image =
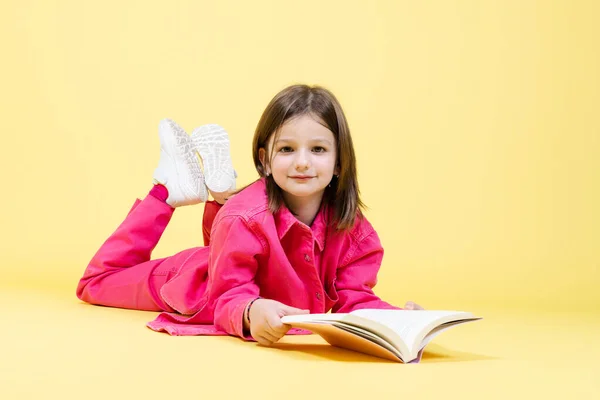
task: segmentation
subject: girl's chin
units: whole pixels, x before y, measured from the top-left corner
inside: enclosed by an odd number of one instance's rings
[[[296,197],[309,197],[318,195],[322,195],[324,192],[324,187],[323,189],[307,188],[285,188],[290,190],[285,190],[288,194],[289,195]]]

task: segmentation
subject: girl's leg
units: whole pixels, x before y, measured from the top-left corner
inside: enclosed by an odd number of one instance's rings
[[[207,124],[194,129],[191,136],[195,149],[201,157],[203,164],[203,171],[205,178],[205,183],[210,193],[215,201],[206,202],[203,219],[203,231],[204,245],[208,246],[210,242],[210,232],[213,221],[217,213],[229,196],[233,194],[235,189],[237,175],[233,167],[230,152],[230,144],[228,134],[224,128],[216,124]]]
[[[170,257],[150,261],[151,254],[172,216],[175,207],[206,201],[207,193],[199,163],[194,153],[195,147],[187,134],[172,121],[162,120],[159,129],[161,144],[161,159],[154,175],[156,185],[143,202],[137,201],[125,220],[96,253],[87,268],[77,287],[77,296],[82,300],[93,304],[153,311],[174,311],[160,296],[160,288],[180,271],[183,266],[195,257],[204,258],[198,260],[197,265],[206,260],[206,249],[200,248],[188,249]],[[222,204],[213,201],[206,204],[203,219],[203,233],[205,245],[210,244],[210,232],[214,219]],[[220,152],[211,163],[217,166],[222,165]],[[223,172],[209,169],[210,172],[223,176],[229,176],[229,171]],[[232,190],[235,186],[235,171],[234,178]]]
[[[159,290],[182,266],[199,249],[189,249],[170,257],[157,260],[150,260],[151,254],[171,218],[176,206],[194,204],[205,201],[207,195],[198,159],[195,155],[190,137],[171,120],[162,120],[159,129],[161,145],[161,158],[154,175],[156,185],[142,202],[137,201],[125,220],[107,240],[93,257],[77,287],[77,295],[80,299],[90,303],[117,307],[159,311],[160,310],[173,311],[161,298]]]
[[[126,219],[97,252],[87,268],[77,287],[77,295],[80,299],[89,303],[124,308],[157,311],[175,311],[159,296],[160,288],[174,276],[186,262],[197,256],[202,257],[201,247],[186,250],[166,258],[150,260],[152,250],[154,249],[172,216],[174,209],[149,195],[142,203],[138,199]],[[208,201],[205,206],[203,217],[203,235],[205,247],[210,245],[210,233],[214,219],[222,205],[214,201]]]
[[[209,246],[210,242],[210,234],[214,219],[216,215],[223,205],[215,201],[206,201],[203,216],[203,221],[202,225],[203,233],[204,246]]]
[[[91,260],[77,286],[77,296],[82,300],[92,304],[133,309],[157,311],[173,311],[159,295],[160,288],[176,273],[185,259],[192,255],[195,249],[186,250],[171,257],[150,261],[151,254],[172,216],[174,209],[165,203],[150,195],[142,201],[138,200],[126,218],[117,229],[105,242]]]

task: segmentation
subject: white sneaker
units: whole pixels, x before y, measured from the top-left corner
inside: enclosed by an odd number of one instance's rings
[[[211,191],[219,193],[235,190],[237,174],[233,167],[230,155],[230,148],[228,135],[224,128],[216,124],[207,124],[194,129],[191,136],[195,148],[202,160],[205,184]]]
[[[170,206],[175,207],[195,204],[206,201],[208,193],[204,184],[204,180],[199,161],[194,150],[194,145],[189,135],[171,119],[162,119],[159,124],[159,135],[161,148],[159,164],[154,173],[153,180],[155,184],[162,184],[168,189],[169,195],[166,201]]]

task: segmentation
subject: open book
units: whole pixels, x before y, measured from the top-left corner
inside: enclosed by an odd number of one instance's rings
[[[282,322],[297,328],[305,329],[320,335],[331,345],[349,349],[387,359],[406,363],[413,362],[419,362],[424,347],[437,335],[443,331],[456,325],[480,319],[471,313],[458,311],[412,310],[360,309],[350,313],[293,315],[282,317]]]

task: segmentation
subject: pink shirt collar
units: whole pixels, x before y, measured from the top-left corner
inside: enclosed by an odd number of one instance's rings
[[[319,251],[323,251],[328,222],[331,214],[327,211],[329,207],[322,205],[310,228],[296,218],[287,207],[284,203],[275,214],[274,219],[279,239],[282,240],[290,230],[294,226],[301,229],[310,229],[319,247]]]

